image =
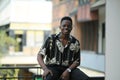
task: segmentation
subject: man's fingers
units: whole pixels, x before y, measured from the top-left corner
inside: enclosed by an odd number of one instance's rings
[[[46,80],[46,77],[49,73],[52,77],[53,75],[53,74],[51,70],[47,70],[49,71],[43,73],[42,78],[44,80]]]
[[[42,76],[42,79],[44,80],[44,76]]]
[[[43,78],[41,79],[46,80],[46,77],[44,76],[41,77]]]
[[[53,75],[52,71],[51,70],[50,73],[52,77]]]
[[[46,75],[44,74],[43,73],[42,78],[44,80],[46,80]]]

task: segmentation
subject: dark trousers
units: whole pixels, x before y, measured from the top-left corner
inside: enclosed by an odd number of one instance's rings
[[[51,71],[52,69],[53,75],[52,77],[50,74],[46,77],[46,80],[61,80],[60,77],[63,72],[67,69],[66,67],[56,66],[50,66],[48,67]],[[73,70],[72,71],[70,74],[70,80],[89,80],[89,77],[83,72],[81,70],[77,68],[76,68]]]

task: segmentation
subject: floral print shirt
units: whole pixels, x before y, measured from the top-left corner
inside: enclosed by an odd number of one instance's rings
[[[47,64],[45,65],[59,65],[68,67],[69,66],[74,62],[80,63],[80,45],[79,41],[72,36],[69,36],[69,40],[67,45],[65,46],[64,47],[61,41],[60,42],[59,35],[61,34],[54,35],[56,34],[52,35],[49,37],[47,39],[43,45],[39,52],[39,54],[44,55],[42,56],[46,57],[45,63]]]

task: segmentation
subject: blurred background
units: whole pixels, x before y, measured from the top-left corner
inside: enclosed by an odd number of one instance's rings
[[[73,20],[73,29],[71,35],[75,36],[80,42],[81,54],[81,64],[79,67],[82,71],[86,73],[91,79],[92,80],[105,80],[105,72],[107,73],[106,71],[110,72],[116,67],[113,67],[105,69],[105,67],[109,67],[110,65],[106,63],[111,63],[113,55],[106,54],[106,53],[110,53],[112,54],[117,49],[118,51],[118,48],[110,47],[109,43],[115,42],[115,39],[119,37],[114,37],[114,39],[112,39],[110,35],[111,30],[114,30],[115,33],[118,28],[114,29],[114,28],[109,27],[108,31],[107,28],[106,24],[111,25],[107,23],[115,22],[114,21],[114,19],[110,22],[110,14],[108,14],[107,13],[111,12],[111,7],[112,5],[118,5],[120,1],[112,2],[112,0],[108,1],[108,6],[106,7],[107,0],[53,0],[0,0],[0,79],[3,80],[41,80],[41,77],[42,71],[39,66],[37,60],[37,54],[42,45],[47,37],[51,34],[57,33],[59,32],[59,28],[60,20],[63,16],[70,16]],[[112,78],[110,74],[108,75],[106,74],[107,77],[106,80],[116,80],[119,78],[117,75],[113,77]],[[119,7],[112,7],[113,8],[112,11],[113,10]],[[117,35],[120,33],[120,32],[115,34],[113,35]],[[110,52],[109,49],[113,49]],[[120,13],[118,12],[117,16]],[[111,40],[111,42],[109,41],[107,40]],[[105,64],[105,60],[106,58],[106,62]],[[114,13],[111,14],[112,16]],[[118,61],[118,57],[117,60],[115,61]],[[107,57],[104,56],[106,55]],[[117,65],[120,67],[118,64]]]

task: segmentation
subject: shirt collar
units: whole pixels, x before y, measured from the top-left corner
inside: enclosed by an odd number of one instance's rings
[[[59,39],[60,37],[61,32],[57,34],[56,33],[56,38]],[[72,36],[70,34],[69,36],[69,40],[71,43],[72,39]]]

